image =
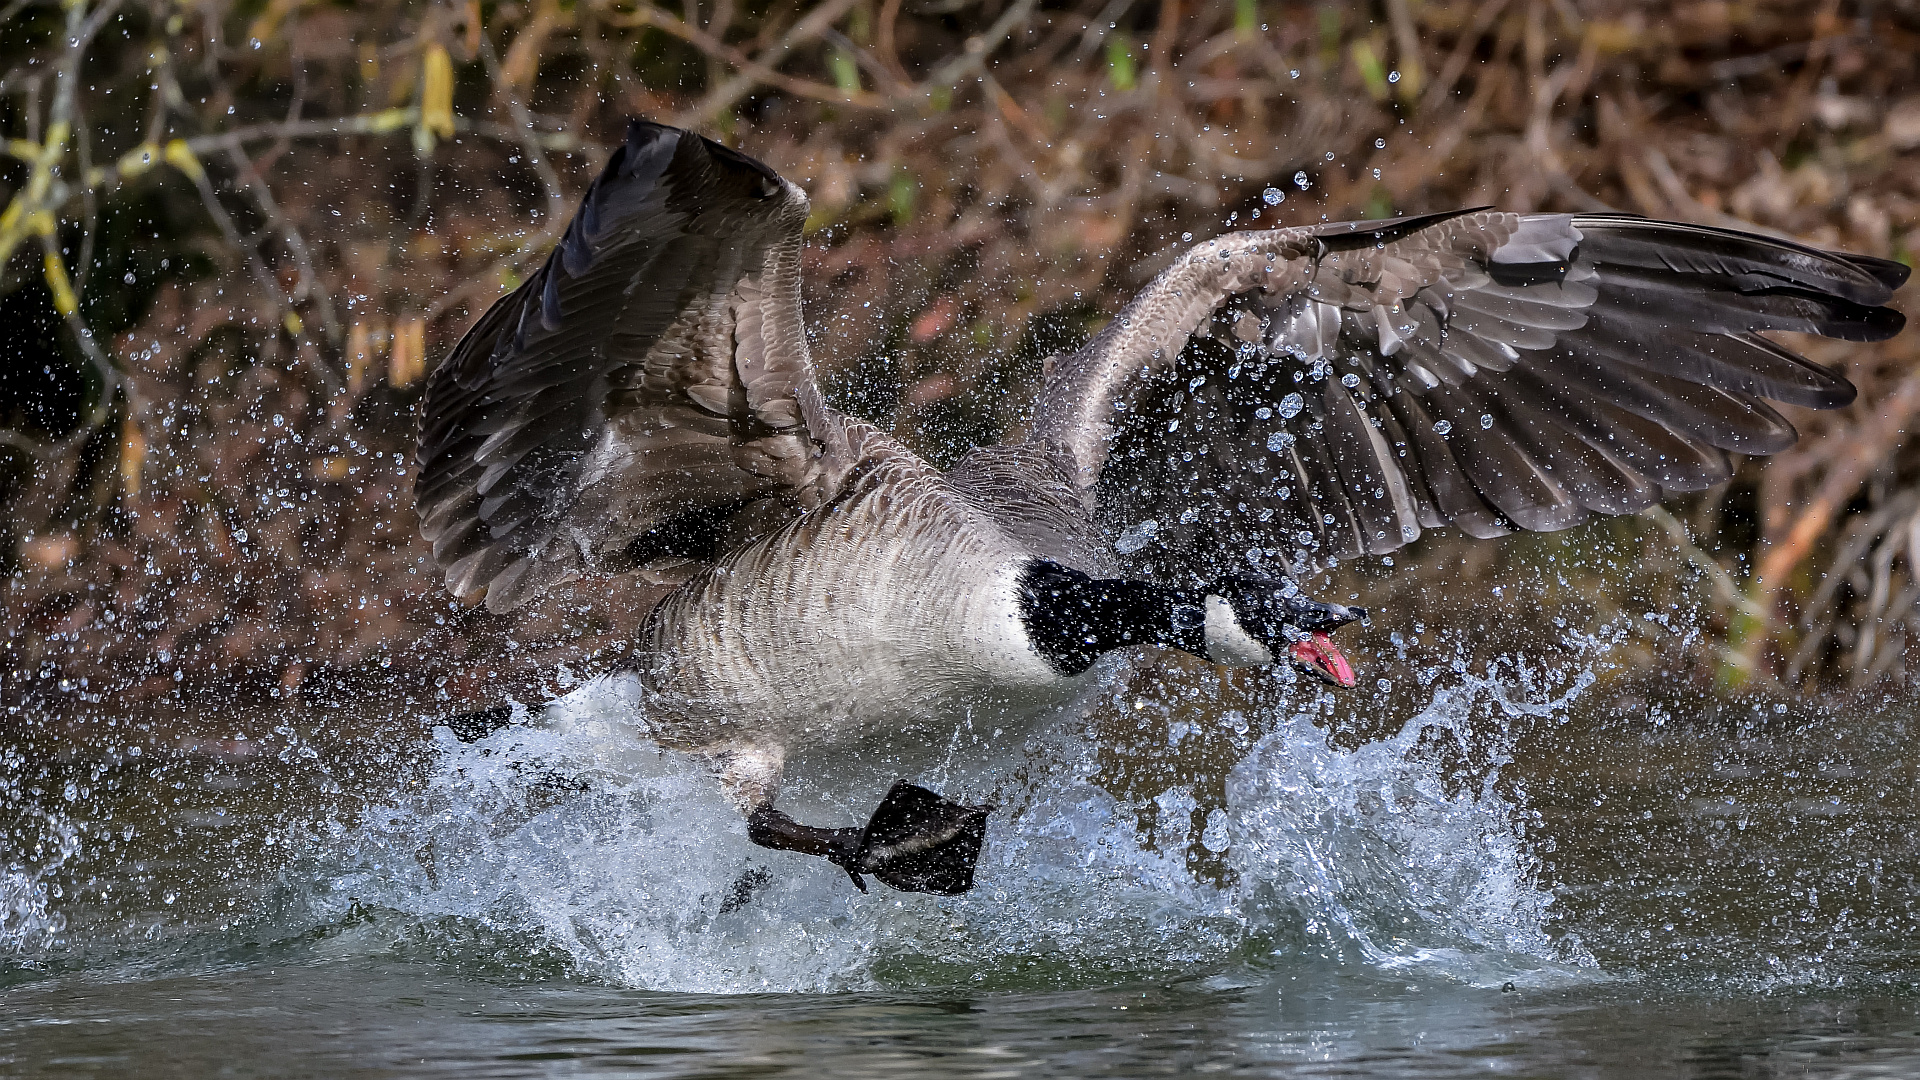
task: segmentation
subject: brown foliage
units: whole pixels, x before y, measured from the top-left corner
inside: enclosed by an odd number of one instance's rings
[[[1920,242],[1920,6],[1758,1],[1387,0],[1371,5],[994,0],[836,0],[802,7],[690,0],[677,11],[634,0],[416,4],[112,0],[0,8],[6,210],[0,226],[4,302],[46,313],[54,345],[7,355],[90,369],[70,415],[27,408],[16,378],[4,399],[7,704],[50,708],[105,694],[204,704],[229,693],[323,695],[340,686],[409,703],[526,692],[560,661],[615,646],[651,598],[621,583],[592,582],[516,621],[457,608],[440,588],[408,506],[411,408],[419,378],[480,311],[541,259],[629,113],[680,123],[738,144],[808,188],[814,202],[807,270],[815,356],[839,402],[899,431],[938,460],[1020,426],[1042,356],[1079,340],[1185,241],[1230,228],[1493,203],[1517,209],[1615,209],[1707,222],[1747,222],[1819,243],[1905,259]],[[1735,660],[1753,670],[1897,670],[1913,596],[1914,449],[1905,431],[1920,398],[1909,334],[1886,345],[1817,348],[1863,386],[1860,404],[1838,414],[1797,416],[1809,438],[1757,476],[1757,536],[1718,544]],[[1807,568],[1848,554],[1870,573],[1829,589]],[[1717,497],[1688,510],[1697,530],[1732,513]],[[112,223],[129,215],[154,227],[115,240]]]

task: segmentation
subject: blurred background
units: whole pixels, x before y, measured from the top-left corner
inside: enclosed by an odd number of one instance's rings
[[[412,436],[421,381],[479,313],[542,260],[632,114],[689,127],[762,158],[811,194],[806,299],[815,360],[835,404],[881,423],[939,463],[1022,426],[1043,357],[1078,343],[1187,244],[1229,230],[1493,204],[1512,210],[1615,210],[1759,230],[1909,262],[1920,243],[1920,10],[1917,0],[1376,0],[1367,4],[1265,0],[673,0],[538,0],[338,3],[331,0],[0,0],[0,701],[11,737],[124,720],[217,743],[282,708],[350,715],[357,730],[564,688],[643,615],[616,583],[588,582],[513,619],[460,605],[443,591],[411,514]],[[1804,440],[1716,492],[1554,536],[1475,542],[1435,533],[1395,558],[1333,570],[1314,587],[1362,598],[1381,612],[1355,652],[1364,674],[1406,669],[1414,629],[1461,661],[1521,657],[1597,634],[1609,643],[1599,678],[1643,715],[1659,693],[1719,698],[1805,686],[1879,695],[1904,687],[1914,635],[1920,549],[1920,333],[1877,345],[1794,342],[1861,386],[1859,402],[1837,413],[1792,413]],[[1396,677],[1350,708],[1356,738],[1370,709],[1422,680]]]

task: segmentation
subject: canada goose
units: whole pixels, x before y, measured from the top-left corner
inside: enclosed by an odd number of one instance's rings
[[[1721,229],[1612,214],[1510,214],[1484,209],[1223,235],[1190,248],[1078,351],[1052,359],[1026,437],[973,450],[943,475],[875,426],[829,407],[812,375],[801,309],[802,191],[756,160],[691,133],[635,120],[545,265],[482,316],[430,378],[422,407],[415,503],[449,589],[504,612],[584,574],[629,572],[676,585],[638,632],[632,664],[648,694],[647,722],[663,744],[704,754],[758,845],[826,856],[864,888],[863,873],[902,889],[956,894],[970,888],[988,813],[900,781],[863,829],[809,828],[774,808],[787,755],[801,745],[852,751],[864,734],[907,723],[947,722],[984,702],[1010,718],[1038,714],[1071,696],[1101,653],[1151,643],[1229,664],[1292,663],[1345,687],[1355,676],[1327,634],[1362,612],[1301,597],[1283,572],[1288,563],[1394,552],[1429,528],[1451,524],[1476,537],[1570,527],[1595,514],[1625,514],[1729,478],[1731,453],[1771,454],[1795,441],[1795,429],[1762,399],[1828,409],[1853,400],[1852,384],[1755,332],[1780,329],[1866,342],[1895,335],[1904,318],[1884,305],[1909,273],[1900,264]]]

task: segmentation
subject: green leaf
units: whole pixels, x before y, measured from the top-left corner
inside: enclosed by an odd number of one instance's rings
[[[1337,63],[1344,19],[1340,8],[1328,6],[1319,10],[1318,25],[1320,50],[1324,62],[1330,66]]]
[[[1384,102],[1389,97],[1389,86],[1384,67],[1368,41],[1358,40],[1351,45],[1351,55],[1369,94],[1374,100]]]
[[[890,184],[889,193],[889,206],[893,222],[896,226],[905,224],[912,219],[917,198],[918,183],[910,173],[903,170],[895,174]]]
[[[1384,184],[1376,184],[1371,191],[1365,210],[1366,217],[1370,219],[1380,219],[1392,217],[1394,208],[1391,194]]]
[[[1107,38],[1106,56],[1110,80],[1117,90],[1130,91],[1137,85],[1137,71],[1129,36],[1121,32],[1115,32]]]
[[[1260,22],[1258,0],[1235,0],[1235,34],[1241,40],[1251,40],[1257,32]]]
[[[843,91],[857,92],[862,88],[857,64],[853,56],[844,50],[835,50],[830,57],[830,65],[836,85]]]

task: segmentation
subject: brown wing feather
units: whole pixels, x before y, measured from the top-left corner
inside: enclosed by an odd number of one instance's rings
[[[1478,211],[1225,236],[1195,249],[1161,275],[1081,350],[1058,361],[1039,403],[1032,439],[1062,453],[1097,500],[1102,522],[1139,565],[1171,573],[1280,555],[1295,561],[1393,551],[1442,523],[1485,537],[1518,528],[1545,531],[1647,507],[1666,491],[1703,489],[1730,476],[1729,452],[1769,454],[1793,443],[1795,431],[1766,400],[1817,408],[1844,406],[1855,394],[1847,381],[1759,335],[1779,329],[1868,342],[1897,334],[1904,319],[1884,304],[1905,279],[1903,267],[1736,232],[1615,215],[1520,215]]]
[[[762,164],[695,135],[636,120],[544,266],[483,316],[435,371],[423,399],[415,496],[425,534],[453,592],[486,591],[488,607],[504,611],[585,570],[668,569],[698,561],[731,532],[764,527],[819,499],[824,463],[808,424],[829,424],[811,374],[801,321],[798,262],[806,197]]]

